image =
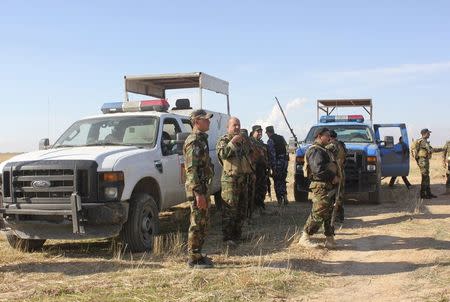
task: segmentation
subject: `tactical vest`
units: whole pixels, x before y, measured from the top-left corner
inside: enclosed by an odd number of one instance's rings
[[[230,158],[221,161],[223,167],[223,171],[226,175],[231,176],[237,176],[245,174],[249,174],[254,173],[250,164],[249,153],[249,146],[241,145],[236,147],[235,155]],[[229,144],[230,139],[224,140]]]
[[[269,138],[273,140],[276,154],[277,157],[286,155],[286,143],[285,139],[281,136],[277,134],[274,134]]]
[[[320,149],[325,152],[328,156],[330,160],[330,161],[327,166],[327,170],[329,170],[335,174],[336,175],[338,175],[338,166],[335,160],[333,155],[330,151],[323,147],[317,144],[313,144],[308,150],[307,152],[311,152],[309,151],[313,149],[311,148],[316,148]],[[307,175],[308,178],[312,180],[312,173],[309,166],[308,159],[308,155],[307,157],[305,153],[305,163]]]
[[[415,147],[417,153],[416,157],[419,158],[426,158],[431,159],[432,155],[432,153],[427,150],[428,149],[422,147],[422,144],[424,140],[423,138],[422,138],[418,140]]]

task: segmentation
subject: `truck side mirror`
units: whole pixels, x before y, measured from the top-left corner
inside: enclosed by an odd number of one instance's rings
[[[393,148],[394,146],[394,140],[393,136],[385,136],[384,140],[385,146],[385,148]]]
[[[39,150],[44,150],[48,149],[48,148],[50,144],[49,140],[48,138],[44,138],[39,141]]]
[[[176,146],[176,153],[180,155],[183,155],[183,146],[185,141],[190,134],[191,133],[182,132],[176,134],[176,142],[175,140]]]

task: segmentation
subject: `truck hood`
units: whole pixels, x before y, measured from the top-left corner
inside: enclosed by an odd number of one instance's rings
[[[377,144],[365,143],[345,143],[347,149],[351,151],[361,151],[365,152],[368,156],[376,156],[377,154],[378,148]],[[296,152],[296,156],[304,156],[307,150],[311,145],[312,144],[302,144],[297,150]]]
[[[149,150],[132,146],[93,146],[91,147],[76,147],[42,150],[18,155],[4,162],[0,163],[0,171],[2,171],[4,166],[9,162],[41,161],[60,160],[91,160],[97,162],[99,170],[113,170],[116,162],[122,158],[132,156],[138,154],[149,152]]]

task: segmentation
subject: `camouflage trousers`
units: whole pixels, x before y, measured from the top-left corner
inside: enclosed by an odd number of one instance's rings
[[[255,189],[256,179],[255,175],[250,175],[247,188],[248,190],[247,207],[246,212],[246,216],[247,218],[251,218],[253,212],[255,207]]]
[[[421,182],[421,186],[423,190],[429,188],[430,186],[429,161],[429,159],[424,157],[420,157],[417,162],[421,173],[422,178]]]
[[[249,199],[249,185],[251,182],[252,175],[246,174],[245,175],[233,176],[227,176],[223,175],[221,184],[222,186],[222,198],[224,201],[224,207],[222,211],[222,227],[223,239],[224,241],[231,240],[240,240],[242,233],[242,227],[246,216]]]
[[[284,159],[278,159],[276,162],[273,180],[274,180],[274,185],[277,199],[278,199],[287,194],[286,183],[287,174],[288,162]]]
[[[343,170],[342,170],[340,174],[341,176],[339,184],[339,195],[338,195],[336,200],[340,203],[339,204],[336,211],[337,212],[336,217],[339,222],[343,223],[344,219],[344,204],[345,184],[345,174]]]
[[[265,208],[264,202],[267,191],[268,190],[267,185],[268,178],[265,167],[257,167],[256,171],[255,190],[254,201],[255,207],[260,208]]]
[[[190,207],[191,211],[190,216],[190,225],[188,233],[188,250],[189,258],[194,261],[198,260],[202,257],[201,253],[205,238],[207,234],[207,229],[209,222],[209,213],[208,209],[204,210],[197,207],[195,201],[191,201]],[[209,198],[208,199],[208,208],[210,203]]]
[[[304,227],[304,231],[305,231],[310,235],[316,234],[323,224],[325,236],[334,236],[334,229],[331,225],[332,211],[333,213],[334,196],[332,193],[333,187],[330,183],[317,182],[312,181],[310,187],[312,198],[312,203],[313,203],[310,215]]]

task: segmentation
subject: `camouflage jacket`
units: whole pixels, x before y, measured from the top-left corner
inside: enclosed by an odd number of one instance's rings
[[[183,153],[185,161],[186,181],[185,183],[186,193],[188,200],[194,200],[194,192],[200,194],[208,194],[208,185],[211,181],[214,175],[214,168],[209,155],[208,140],[207,142],[208,134],[201,132],[192,132],[187,138],[184,144]]]
[[[337,174],[337,166],[334,160],[333,156],[330,151],[326,149],[323,145],[316,141],[315,141],[313,145],[308,149],[305,155],[306,162],[308,174],[309,178],[314,181],[327,182],[331,183],[334,178]]]
[[[433,149],[430,144],[426,139],[422,138],[420,138],[417,142],[417,158],[426,158],[430,159],[432,157]]]
[[[343,168],[345,163],[346,159],[347,150],[344,143],[340,141],[336,140],[334,141],[330,141],[330,142],[326,147],[333,155],[335,160],[338,164],[340,168]]]
[[[450,161],[450,141],[447,141],[443,149],[443,158],[444,162],[449,161]]]
[[[251,153],[251,146],[248,142],[244,140],[244,143],[237,143],[236,145],[231,142],[231,139],[235,136],[232,134],[226,134],[219,139],[216,146],[216,150],[219,160],[223,166],[222,180],[228,177],[236,176],[253,173],[253,168],[251,165],[250,155]]]
[[[266,168],[268,167],[268,154],[267,147],[263,142],[262,140],[258,140],[253,137],[250,137],[250,140],[253,146],[253,153],[251,157],[253,162],[257,165]]]

